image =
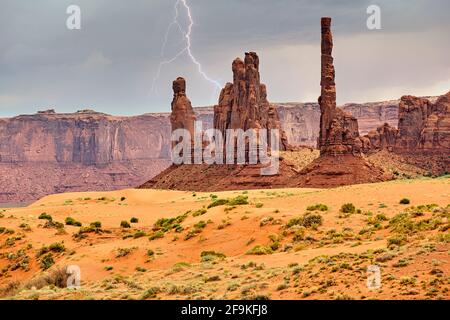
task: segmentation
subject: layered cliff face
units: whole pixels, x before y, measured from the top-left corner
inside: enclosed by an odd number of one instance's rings
[[[63,192],[93,190],[110,190],[135,186],[143,182],[150,176],[154,176],[170,164],[170,127],[167,115],[145,115],[134,117],[115,117],[90,111],[84,111],[72,114],[59,114],[52,112],[44,112],[34,115],[20,116],[8,119],[0,119],[0,203],[20,202],[34,200],[47,194]]]
[[[167,158],[169,154],[170,129],[167,125],[167,116],[144,115],[135,117],[116,117],[94,112],[80,112],[73,114],[39,113],[41,114],[20,116],[9,119],[0,119],[0,162],[4,163],[19,162],[37,162],[74,163],[86,165],[100,165],[118,161],[124,161],[136,159]]]
[[[399,133],[395,147],[395,151],[400,152],[410,152],[418,149],[423,129],[427,120],[429,112],[431,109],[431,103],[427,99],[410,96],[402,96],[399,108],[399,120],[398,125]]]
[[[426,152],[450,154],[450,91],[447,94],[442,96],[432,105],[431,112],[426,121],[423,129],[419,144],[420,148],[421,149]]]
[[[233,83],[227,83],[220,93],[219,104],[214,107],[214,128],[220,130],[225,138],[227,129],[241,129],[245,131],[249,129],[279,129],[281,138],[280,149],[285,150],[289,147],[286,136],[282,131],[278,113],[275,106],[270,104],[267,99],[267,93],[266,86],[260,82],[259,63],[259,56],[254,52],[249,52],[245,54],[244,62],[239,58],[235,59],[232,64],[233,78]]]

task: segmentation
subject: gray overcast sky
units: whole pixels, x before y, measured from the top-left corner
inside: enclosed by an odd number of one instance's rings
[[[337,76],[338,103],[372,101],[399,98],[403,94],[424,95],[437,95],[450,91],[450,18],[450,0],[323,0],[187,0],[195,23],[192,32],[192,51],[209,77],[223,84],[232,80],[231,61],[246,51],[256,51],[260,55],[262,81],[267,84],[269,100],[273,102],[302,101],[316,101],[320,91],[320,16],[332,16],[335,41],[334,53]],[[167,27],[173,19],[175,0],[0,0],[0,117],[34,112],[51,107],[60,112],[70,112],[86,108],[118,115],[130,115],[151,112],[169,111],[172,97],[171,83],[178,75],[187,78],[188,94],[194,106],[211,105],[217,103],[218,93],[213,85],[202,77],[186,54],[170,64],[162,66],[160,78],[155,82],[156,93],[151,90],[154,77],[161,61],[161,48]],[[369,31],[366,26],[366,9],[371,3],[381,6],[382,30]],[[66,29],[66,8],[72,4],[80,5],[81,10],[82,30]],[[183,39],[178,30],[174,27],[168,38],[165,56],[170,57],[183,47]],[[186,11],[179,6],[181,27],[187,28]]]

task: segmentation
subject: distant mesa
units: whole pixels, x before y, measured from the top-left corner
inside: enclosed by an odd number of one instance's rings
[[[55,111],[55,109],[49,109],[40,111],[36,112],[39,114],[53,114],[57,113]]]

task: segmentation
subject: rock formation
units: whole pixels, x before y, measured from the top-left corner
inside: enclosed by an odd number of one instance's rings
[[[285,150],[288,148],[287,138],[284,132],[282,131],[278,113],[276,108],[268,102],[266,86],[260,82],[259,63],[259,56],[254,52],[249,52],[245,54],[244,62],[239,58],[235,59],[232,64],[233,78],[233,83],[227,83],[220,93],[219,102],[214,108],[214,128],[220,130],[225,138],[227,129],[243,129],[244,131],[250,129],[280,129],[280,149]]]
[[[398,126],[398,130],[387,124],[385,124],[376,130],[361,138],[364,152],[371,152],[385,149],[397,153],[407,155],[432,154],[443,155],[448,154],[450,150],[450,92],[438,98],[434,104],[429,99],[411,96],[403,96],[400,101],[399,107]]]
[[[376,150],[383,150],[394,151],[394,146],[395,148],[396,141],[398,134],[398,129],[392,127],[387,123],[386,123],[376,129],[371,131],[366,135],[360,138],[362,143],[362,148],[363,152],[367,153]]]
[[[170,118],[172,132],[178,129],[185,129],[189,131],[192,139],[194,138],[194,125],[196,118],[194,111],[192,107],[191,102],[186,95],[186,82],[184,78],[178,77],[173,83],[172,87],[174,92],[174,96],[171,105],[171,110],[172,110]]]
[[[417,150],[421,139],[422,131],[425,126],[429,113],[431,110],[431,103],[427,99],[410,96],[402,96],[399,108],[399,115],[398,126],[399,132],[395,147],[395,152],[411,152]]]
[[[319,98],[319,103],[321,111],[320,126],[318,145],[322,155],[337,155],[352,154],[356,155],[360,153],[361,149],[359,141],[359,134],[358,123],[356,118],[340,109],[336,105],[336,96],[335,73],[332,54],[333,44],[333,40],[331,30],[331,18],[326,17],[321,20],[322,33],[321,54],[321,95]]]
[[[447,94],[440,97],[431,107],[431,111],[425,122],[420,139],[419,148],[425,152],[436,153],[441,153],[448,156],[450,153],[450,91]]]
[[[150,114],[132,117],[117,117],[91,111],[66,114],[48,112],[31,115],[25,115],[0,120],[0,203],[29,201],[53,193],[95,190],[99,191],[133,187],[154,176],[169,165],[170,153],[170,128],[167,116],[155,115]]]

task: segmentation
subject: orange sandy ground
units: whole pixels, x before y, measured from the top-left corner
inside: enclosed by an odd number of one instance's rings
[[[212,203],[209,193],[130,189],[110,192],[69,193],[48,196],[27,207],[1,210],[0,226],[14,230],[14,234],[0,234],[0,288],[18,280],[22,289],[5,298],[26,299],[244,299],[260,298],[281,299],[449,299],[449,254],[448,205],[450,201],[450,178],[393,181],[384,183],[350,186],[333,189],[290,189],[217,192],[218,198],[231,198],[245,193],[250,204],[233,207],[219,206],[207,210],[205,214],[195,217],[190,212],[181,225],[185,230],[178,233],[173,230],[165,233],[163,238],[150,241],[147,237],[122,239],[125,234],[133,234],[139,229],[150,235],[155,222],[160,218],[176,217],[189,210],[193,212]],[[369,218],[381,213],[390,218],[411,206],[431,204],[438,204],[442,213],[439,227],[408,234],[404,244],[388,246],[387,239],[398,234],[389,227],[389,221],[382,221],[382,228],[371,233],[359,233],[367,226]],[[38,249],[56,242],[64,243],[65,252],[52,254],[56,263],[49,272],[59,266],[77,265],[81,268],[82,286],[79,290],[62,289],[51,286],[40,288],[23,288],[30,280],[41,276],[40,260],[36,256]],[[324,203],[330,208],[325,212],[314,212],[323,216],[323,224],[316,229],[306,227],[304,239],[294,241],[292,231],[285,226],[290,219],[304,214],[308,205]],[[54,221],[63,222],[68,215],[86,225],[99,220],[105,233],[89,233],[85,239],[76,241],[73,236],[80,228],[65,225],[65,233],[52,228],[43,228],[45,221],[37,218],[44,212],[50,214]],[[380,265],[382,272],[382,288],[377,290],[368,290],[366,267],[372,264]],[[272,254],[260,255],[248,254],[249,250],[258,245],[271,245],[270,235],[279,239],[280,246]],[[8,254],[14,253],[23,248],[29,258],[28,268],[8,269],[14,261]],[[345,217],[338,215],[341,204],[352,202],[361,212]],[[216,251],[224,254],[227,258],[201,262],[202,251]],[[183,239],[198,221],[208,222],[199,234],[188,240]],[[133,216],[140,220],[127,229],[119,227],[122,220],[130,221]],[[435,217],[434,209],[412,219],[418,221]],[[116,257],[120,248],[132,249],[125,257]],[[326,232],[333,229],[345,235],[333,238]],[[22,239],[7,244],[7,239],[22,234]],[[403,198],[411,198],[411,204],[402,206],[399,202]],[[28,224],[32,230],[21,230],[20,224]],[[149,248],[156,253],[151,258],[147,254]]]

